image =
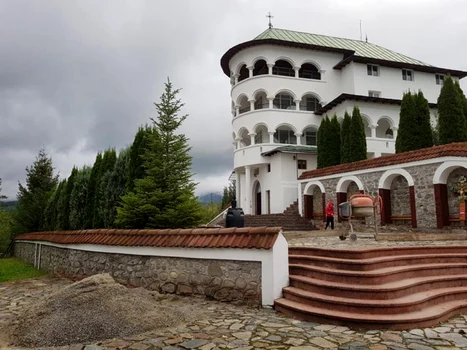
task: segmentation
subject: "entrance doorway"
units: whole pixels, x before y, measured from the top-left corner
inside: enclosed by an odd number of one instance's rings
[[[254,191],[253,192],[253,197],[255,200],[254,206],[255,210],[255,215],[261,215],[262,211],[262,198],[261,187],[259,181],[256,181],[253,187]]]

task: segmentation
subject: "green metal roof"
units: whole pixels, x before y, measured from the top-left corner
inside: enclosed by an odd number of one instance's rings
[[[315,146],[290,145],[284,145],[286,146],[280,146],[268,151],[261,154],[263,156],[271,156],[274,154],[279,152],[284,153],[307,153],[316,154],[317,152],[317,147]]]
[[[426,66],[431,66],[431,65],[385,48],[365,41],[341,38],[315,34],[294,31],[275,28],[269,28],[253,39],[255,40],[260,40],[271,39],[302,44],[314,45],[323,47],[340,49],[354,51],[355,56],[405,63]]]

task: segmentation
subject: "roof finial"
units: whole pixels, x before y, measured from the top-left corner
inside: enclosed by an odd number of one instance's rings
[[[275,17],[271,15],[271,13],[270,11],[266,17],[269,18],[269,28],[271,29],[273,26],[271,20],[271,19]]]
[[[367,44],[368,42],[368,37],[366,32],[366,35],[365,40]]]

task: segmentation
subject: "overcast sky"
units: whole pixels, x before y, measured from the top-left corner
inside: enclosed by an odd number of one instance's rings
[[[3,193],[11,198],[16,197],[18,180],[24,183],[26,165],[31,165],[40,148],[44,147],[53,159],[54,165],[61,177],[68,177],[73,165],[92,164],[97,151],[112,147],[120,149],[131,143],[138,126],[156,116],[153,103],[159,100],[166,77],[170,77],[175,87],[182,88],[181,97],[189,116],[183,127],[192,144],[193,168],[198,185],[197,194],[222,191],[232,170],[233,162],[231,138],[230,81],[222,72],[219,62],[226,50],[241,42],[250,40],[267,28],[267,12],[272,11],[274,27],[358,39],[360,19],[369,41],[437,66],[467,71],[467,0],[297,0],[277,1],[255,0],[146,0],[55,0],[0,0],[0,176],[3,180]],[[461,84],[467,91],[467,81]]]

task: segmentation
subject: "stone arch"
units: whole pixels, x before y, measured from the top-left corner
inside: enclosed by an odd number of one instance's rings
[[[267,91],[264,89],[257,89],[252,95],[255,102],[254,107],[255,105],[255,110],[269,108],[269,104],[268,95]]]
[[[286,123],[282,123],[278,125],[277,125],[275,129],[274,138],[274,143],[289,144],[297,144],[297,135],[296,137],[297,132],[294,126],[290,124]]]
[[[321,80],[321,71],[319,67],[314,63],[312,63],[309,61],[302,63],[299,70],[299,78],[306,79],[312,79]]]
[[[261,185],[259,181],[260,180],[255,180],[252,187],[252,208],[255,215],[261,215],[262,211],[262,192]]]
[[[240,107],[239,108],[239,114],[242,114],[251,111],[251,105],[246,94],[243,93],[238,96],[236,106]]]
[[[267,65],[268,61],[265,57],[261,56],[260,56],[255,58],[252,62],[253,70],[253,76],[266,75],[269,73],[269,69]]]
[[[376,132],[376,137],[379,138],[393,138],[394,136],[394,121],[390,118],[386,116],[381,116],[383,117],[380,117],[377,123]]]
[[[289,63],[292,67],[292,68],[296,66],[294,60],[289,57],[285,56],[280,56],[278,57],[277,57],[273,60],[275,65],[278,61],[285,61]]]
[[[368,115],[361,113],[361,116],[363,120],[365,128],[365,133],[366,137],[371,137],[371,127],[372,123],[371,119]]]
[[[256,124],[253,128],[253,133],[255,133],[255,144],[268,143],[269,143],[269,128],[267,124],[263,122],[261,122]]]
[[[300,66],[303,66],[305,64],[310,64],[314,65],[317,69],[319,71],[323,70],[322,69],[321,65],[317,62],[313,60],[309,59],[307,59],[303,60],[300,64]]]
[[[280,57],[275,60],[275,61],[274,65],[272,69],[272,74],[274,75],[291,77],[295,77],[295,71],[294,69],[295,65],[292,59],[291,59],[287,57]]]
[[[273,108],[275,109],[292,110],[296,110],[296,101],[295,103],[296,98],[295,93],[287,89],[282,89],[275,93],[273,101]]]
[[[326,203],[325,189],[323,185],[320,181],[312,181],[307,183],[304,189],[304,217],[308,219],[321,220],[326,220],[324,215]]]
[[[234,74],[240,74],[240,71],[243,66],[245,66],[246,68],[247,64],[247,63],[243,61],[239,63],[238,63],[234,72]]]
[[[450,190],[450,186],[455,185],[455,176],[463,175],[467,177],[467,161],[455,160],[457,161],[448,161],[443,163],[437,168],[433,177],[434,191],[434,198],[436,205],[436,211],[437,227],[442,228],[451,224],[450,217],[458,217],[460,221],[460,209],[458,209],[458,214],[455,214],[455,206],[460,206],[460,204],[457,198],[457,202],[454,193]]]
[[[246,147],[251,145],[251,137],[249,136],[249,132],[246,127],[241,127],[238,132],[237,135],[237,140],[241,141],[240,142],[240,148]]]
[[[406,170],[402,169],[395,169],[393,170],[387,170],[381,177],[379,181],[378,188],[383,189],[390,189],[392,181],[399,175],[404,177],[408,183],[409,186],[414,186],[414,182],[413,178]]]
[[[287,89],[281,89],[276,92],[275,92],[274,96],[278,96],[277,95],[282,93],[286,93],[290,95],[295,99],[297,98],[295,93],[291,90]]]
[[[321,98],[315,93],[311,92],[307,92],[307,93],[302,94],[300,104],[300,110],[305,111],[310,111],[314,112],[316,110],[320,108],[321,100]]]
[[[351,182],[355,182],[355,183],[360,191],[364,191],[364,186],[362,182],[357,176],[352,175],[350,176],[345,176],[340,178],[336,187],[336,193],[347,193],[348,186],[349,186]]]

